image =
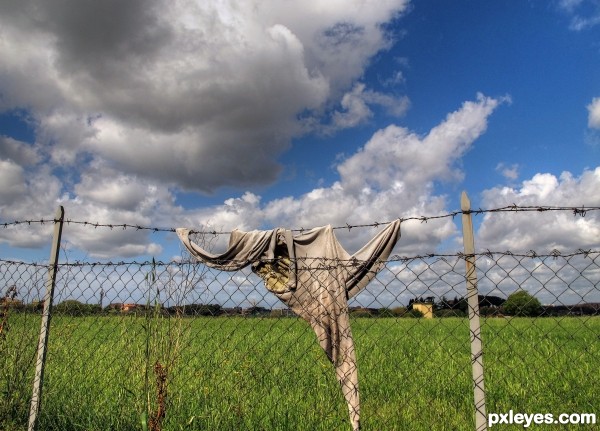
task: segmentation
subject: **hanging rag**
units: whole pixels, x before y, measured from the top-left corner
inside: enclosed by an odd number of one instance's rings
[[[360,430],[360,410],[358,384],[358,371],[348,312],[348,301],[364,288],[384,265],[400,235],[400,219],[390,224],[353,255],[346,252],[336,238],[331,226],[315,228],[293,236],[292,231],[279,228],[267,231],[246,231],[234,230],[231,234],[228,249],[222,254],[211,254],[192,242],[189,229],[180,228],[175,231],[185,246],[194,257],[210,267],[226,271],[237,271],[251,264],[253,271],[264,280],[266,288],[273,293],[299,316],[308,322],[314,331],[320,345],[333,365],[344,396],[347,402],[353,431]]]

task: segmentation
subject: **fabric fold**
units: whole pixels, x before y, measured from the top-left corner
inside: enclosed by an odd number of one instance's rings
[[[190,240],[190,229],[177,228],[177,234],[192,256],[210,267],[226,271],[235,271],[252,264],[252,270],[264,280],[266,288],[272,292],[299,316],[309,323],[316,335],[319,344],[335,368],[337,379],[347,402],[353,431],[360,429],[360,411],[357,363],[348,312],[348,300],[360,292],[375,276],[385,263],[400,235],[400,219],[390,224],[353,255],[349,255],[338,241],[331,226],[318,227],[294,236],[291,231],[279,228],[274,230],[245,232],[237,230],[232,231],[227,250],[221,254],[209,253]]]

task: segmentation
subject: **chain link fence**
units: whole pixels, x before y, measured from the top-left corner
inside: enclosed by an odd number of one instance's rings
[[[331,364],[317,342],[312,327],[284,305],[249,268],[225,273],[187,259],[170,262],[63,262],[56,265],[56,284],[38,428],[42,430],[241,430],[348,430],[348,409]],[[475,430],[468,307],[464,253],[389,258],[368,286],[347,303],[360,375],[361,421],[362,430]],[[598,365],[600,357],[600,251],[580,251],[550,254],[494,252],[473,255],[478,279],[487,412],[558,413],[600,413]],[[0,429],[14,430],[27,428],[48,265],[0,259]],[[548,425],[545,429],[566,429],[564,425]]]

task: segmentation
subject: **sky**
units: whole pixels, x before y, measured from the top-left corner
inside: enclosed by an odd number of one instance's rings
[[[600,0],[415,1],[403,0],[210,1],[178,0],[83,1],[79,0],[4,0],[0,10],[0,221],[51,219],[60,204],[69,220],[162,227],[186,227],[221,231],[365,224],[415,216],[433,216],[459,210],[461,190],[467,191],[475,208],[493,208],[510,205],[600,206]],[[481,249],[547,252],[595,248],[600,237],[600,218],[594,211],[581,218],[569,213],[488,214],[476,216],[476,246]],[[174,235],[67,225],[63,234],[65,251],[74,259],[172,259],[181,248]],[[408,256],[437,251],[461,250],[460,218],[405,223],[395,252]],[[47,260],[52,229],[47,224],[0,229],[0,256],[6,259]],[[352,253],[374,235],[373,227],[337,232],[344,246]]]

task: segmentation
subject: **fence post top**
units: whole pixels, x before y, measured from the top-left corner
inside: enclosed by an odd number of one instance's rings
[[[62,221],[64,218],[65,211],[63,206],[61,205],[59,205],[55,214],[55,221]]]
[[[470,200],[466,192],[467,191],[463,191],[461,195],[461,209],[463,212],[466,211],[470,211],[470,206],[471,208],[470,201]]]

